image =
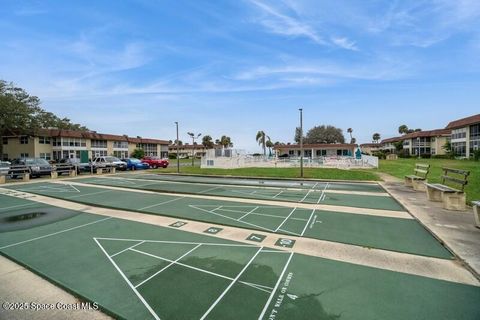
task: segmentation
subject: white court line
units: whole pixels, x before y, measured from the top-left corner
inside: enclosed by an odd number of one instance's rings
[[[311,189],[315,189],[316,187],[320,182],[318,182],[314,184]]]
[[[94,195],[110,192],[114,191],[116,190],[110,189],[112,190],[107,190],[101,191],[90,193],[82,194],[74,196],[67,197],[64,199],[69,199],[81,197],[85,196]]]
[[[182,266],[191,269],[208,274],[215,276],[232,281],[235,279],[233,278],[216,273],[206,270],[195,267],[182,263],[181,263],[176,260],[175,261],[138,250],[134,249],[130,250],[138,253],[142,254],[161,260],[169,262],[173,265],[173,264]],[[270,291],[265,290],[265,288],[269,289],[273,289],[270,287],[258,284],[242,281],[238,282],[259,290],[270,293]],[[142,284],[138,284],[140,285],[135,286],[135,289],[136,288]]]
[[[175,260],[171,262],[166,266],[157,272],[140,283],[135,286],[135,288],[136,288],[142,285],[156,276],[162,272],[167,269],[174,264],[175,264],[180,260],[192,252],[196,249],[202,245],[200,244],[199,244],[193,248]],[[130,249],[132,249],[131,247]]]
[[[206,190],[199,192],[199,194],[208,193],[206,192],[212,191],[216,189],[222,188],[222,186],[215,186],[217,187],[210,188]]]
[[[281,191],[272,197],[272,199],[276,198],[277,197],[285,191],[283,190]]]
[[[313,209],[313,210],[303,230],[301,233],[301,236],[303,236],[308,226],[310,221],[316,210],[317,209]]]
[[[322,200],[322,196],[323,197],[325,196],[325,192],[327,188],[328,188],[330,183],[328,182],[325,186],[325,188],[323,189],[321,194],[317,202],[318,205]]]
[[[12,244],[1,247],[0,246],[0,250],[25,243],[37,240],[55,235],[74,230],[83,227],[90,225],[107,220],[112,218],[113,217],[109,217],[101,219],[91,222],[81,225],[63,230],[59,231],[49,234],[26,240]]]
[[[177,198],[166,201],[159,203],[151,205],[141,208],[137,209],[138,210],[143,210],[158,206],[168,203],[170,203],[178,200],[183,199],[186,197],[184,196],[182,197],[177,197]]]
[[[223,206],[220,206],[216,208],[210,211],[214,212],[213,211],[221,209]]]
[[[20,205],[16,205],[8,207],[0,208],[0,211],[5,210],[11,209],[19,207],[30,206],[35,204],[39,204],[37,202],[33,202],[33,203],[22,204]]]
[[[259,208],[258,206],[256,207],[239,218],[237,219],[240,220],[252,213]]]
[[[290,231],[282,229],[277,230],[280,231],[282,231],[293,235],[300,236],[302,236],[298,233],[297,233]]]
[[[238,247],[256,247],[255,245],[249,244],[233,244],[213,243],[209,243],[189,242],[177,241],[155,240],[147,240],[119,238],[107,238],[97,237],[96,239],[102,240],[123,241],[131,242],[134,241],[141,241],[149,243],[157,243],[178,244],[187,244],[196,245],[201,244],[205,246],[219,246]]]
[[[159,316],[158,316],[150,306],[132,284],[121,270],[114,261],[108,254],[101,244],[98,242],[97,238],[94,238],[95,241],[113,265],[124,279],[148,310],[156,320],[160,320]]]
[[[146,241],[142,241],[138,243],[131,246],[116,253],[110,256],[112,258],[128,250],[140,245],[144,243]]]
[[[263,248],[264,247],[260,247],[255,254],[250,260],[244,267],[236,277],[224,291],[210,307],[200,319],[200,320],[204,320],[207,316],[214,308],[226,294],[230,289],[238,280],[241,276],[243,274],[253,261]]]
[[[73,185],[71,184],[69,184],[70,187],[74,189],[79,193],[82,192],[80,190]]]
[[[308,191],[304,197],[299,201],[300,203],[304,201],[313,190],[311,189],[309,190]]]
[[[258,320],[262,320],[271,302],[276,291],[291,260],[293,256],[294,252],[291,252],[289,257],[280,276],[279,277],[277,282],[274,288],[271,293],[271,294],[264,307],[258,319]]]
[[[216,215],[229,219],[242,223],[260,228],[268,231],[275,232],[274,230],[264,227],[247,222],[243,221],[227,216],[214,212],[204,209],[197,207],[193,205],[189,205],[189,206],[198,210],[199,210]]]
[[[278,231],[281,227],[290,217],[297,208],[296,207],[294,208],[293,209],[287,217],[285,217],[284,221],[278,226],[274,232]]]

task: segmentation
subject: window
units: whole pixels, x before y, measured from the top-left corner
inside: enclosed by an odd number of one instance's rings
[[[316,150],[316,156],[318,157],[322,156],[326,156],[327,155],[327,151],[324,149],[319,149],[321,150]]]
[[[47,160],[51,160],[51,154],[49,153],[40,153],[40,158]]]
[[[451,142],[452,150],[456,156],[465,157],[466,155],[466,142]]]
[[[39,137],[39,143],[42,144],[50,144],[50,137]]]
[[[8,161],[8,154],[3,154],[2,157],[3,162],[4,161]]]
[[[480,123],[475,125],[470,126],[470,139],[473,140],[480,140]]]
[[[20,138],[20,144],[28,144],[28,136],[23,136],[21,137]]]
[[[145,155],[152,156],[158,156],[157,147],[157,145],[155,144],[137,144],[137,148],[143,149],[145,153]]]
[[[451,139],[461,139],[466,138],[466,128],[462,128],[460,129],[452,130],[451,137]]]
[[[128,142],[126,141],[114,141],[113,146],[113,148],[122,149],[128,149]]]
[[[107,150],[97,150],[93,151],[94,156],[97,157],[107,156],[108,154],[107,155]]]
[[[29,154],[27,153],[21,153],[20,156],[20,158],[28,158],[29,156]]]
[[[91,147],[94,148],[107,148],[107,141],[105,140],[92,140],[91,143]]]
[[[4,145],[8,144],[8,138],[4,137],[2,140],[2,142]]]
[[[289,150],[288,154],[291,156],[293,156],[295,153],[295,151],[293,150]]]
[[[118,158],[121,159],[128,158],[128,151],[113,151],[113,155]]]

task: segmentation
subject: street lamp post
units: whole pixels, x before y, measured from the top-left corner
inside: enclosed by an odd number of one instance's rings
[[[417,141],[418,153],[418,159],[420,159],[420,137],[417,137]]]
[[[175,122],[176,126],[176,142],[177,160],[177,174],[180,173],[180,169],[179,154],[179,129],[178,122]]]
[[[304,178],[303,161],[304,150],[303,149],[303,109],[301,108],[299,108],[300,114],[300,149],[301,153],[300,160],[300,168],[301,178]]]
[[[186,133],[192,138],[192,146],[193,144],[192,153],[192,167],[194,166],[195,156],[195,139],[199,138],[201,135],[201,133],[200,133],[197,135],[191,132]]]

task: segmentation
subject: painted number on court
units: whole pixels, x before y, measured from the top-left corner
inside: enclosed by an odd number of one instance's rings
[[[294,246],[295,242],[295,240],[291,239],[284,238],[280,238],[276,241],[275,245],[287,248],[292,248]]]
[[[169,226],[173,227],[178,228],[182,227],[187,224],[187,222],[179,221],[178,221],[174,223],[169,225]]]
[[[258,242],[262,242],[266,237],[267,236],[263,235],[253,233],[249,235],[246,239],[246,240]]]
[[[223,230],[222,228],[212,227],[211,227],[204,231],[205,233],[216,234]]]

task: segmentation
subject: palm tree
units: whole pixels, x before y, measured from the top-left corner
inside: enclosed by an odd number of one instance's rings
[[[257,132],[256,136],[256,140],[258,144],[262,146],[263,150],[264,156],[266,156],[266,141],[271,139],[267,136],[264,131],[261,130]]]
[[[274,146],[273,142],[270,139],[270,137],[267,142],[266,140],[266,144],[265,144],[268,149],[269,147],[269,154],[271,157],[272,153],[272,149]]]
[[[232,147],[233,145],[232,141],[231,143],[231,138],[225,135],[222,135],[219,141],[219,144],[222,145],[223,148]]]
[[[205,135],[202,139],[202,143],[205,148],[208,149],[212,148],[213,147],[213,143],[212,138],[210,135]]]
[[[400,134],[404,134],[408,133],[408,129],[409,130],[407,125],[404,124],[404,125],[399,126],[398,131]]]
[[[378,133],[374,133],[372,137],[372,138],[375,143],[379,143],[377,142],[381,139],[381,135]]]

